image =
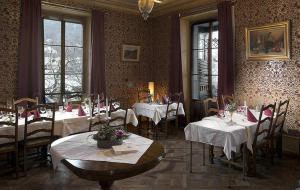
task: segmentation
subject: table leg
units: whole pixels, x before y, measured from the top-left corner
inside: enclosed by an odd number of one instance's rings
[[[244,143],[243,146],[243,180],[247,180],[245,179],[246,175],[246,153],[247,149],[246,151],[247,147],[246,143]]]
[[[101,186],[102,190],[109,190],[113,183],[113,181],[99,181],[99,185]]]
[[[192,152],[192,141],[190,141],[190,173],[192,173],[192,155],[193,157]]]

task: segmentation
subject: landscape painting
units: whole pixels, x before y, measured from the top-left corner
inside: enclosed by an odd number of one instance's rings
[[[289,59],[289,27],[288,22],[282,22],[274,24],[270,25],[267,25],[259,27],[246,28],[246,54],[247,60],[261,60],[284,59]]]
[[[132,61],[137,62],[139,61],[140,51],[140,46],[132,45],[123,45],[122,48],[122,61]]]

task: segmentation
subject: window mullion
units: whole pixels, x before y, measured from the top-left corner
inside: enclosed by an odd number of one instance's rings
[[[61,23],[62,24],[61,27],[61,95],[60,99],[61,97],[61,102],[63,102],[63,97],[65,93],[65,22],[63,19]]]

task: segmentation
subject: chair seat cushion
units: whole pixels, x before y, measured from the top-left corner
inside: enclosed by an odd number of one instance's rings
[[[44,145],[47,145],[51,143],[51,138],[49,137],[40,137],[42,138],[32,139],[28,139],[25,145],[27,147],[36,147]]]
[[[14,152],[16,149],[14,144],[8,144],[4,145],[1,145],[0,148],[0,153],[3,153]]]

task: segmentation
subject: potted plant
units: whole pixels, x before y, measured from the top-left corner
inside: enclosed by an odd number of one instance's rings
[[[230,113],[230,119],[231,117],[230,122],[232,122],[233,113],[237,110],[237,104],[234,102],[230,102],[230,103],[226,105],[226,109],[224,109]]]
[[[102,126],[101,126],[99,130],[96,134],[93,135],[93,139],[97,141],[97,144],[98,148],[110,148],[113,146],[122,144],[124,139],[128,138],[129,134],[125,131],[123,129],[112,127],[106,124]]]

